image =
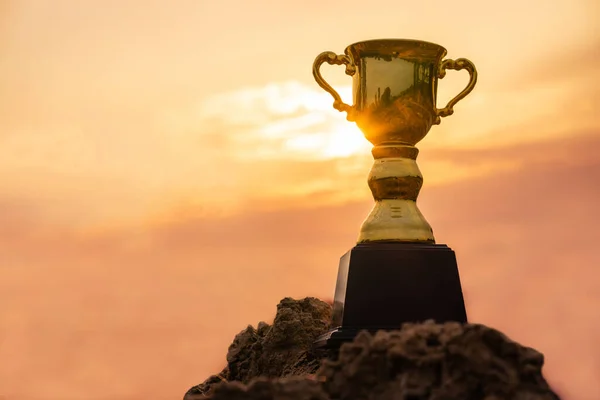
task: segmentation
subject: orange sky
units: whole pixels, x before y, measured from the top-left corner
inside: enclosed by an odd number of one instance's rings
[[[565,399],[600,399],[600,335],[599,240],[600,112],[600,8],[595,0],[515,1],[425,1],[402,4],[396,1],[303,1],[129,1],[0,0],[0,361],[0,397],[12,400],[104,400],[173,399],[223,366],[226,348],[237,331],[273,316],[276,303],[284,296],[332,297],[338,258],[352,245],[372,200],[365,180],[372,162],[368,144],[356,127],[331,108],[332,99],[315,84],[310,72],[315,55],[326,50],[340,51],[355,41],[385,37],[419,38],[446,46],[449,58],[469,57],[480,71],[477,87],[420,145],[419,164],[426,180],[419,203],[439,242],[448,244],[457,252],[470,320],[499,328],[515,339],[547,354],[546,374]],[[440,82],[439,107],[465,85],[468,74],[452,72]],[[350,81],[341,68],[330,67],[323,74],[350,101]]]

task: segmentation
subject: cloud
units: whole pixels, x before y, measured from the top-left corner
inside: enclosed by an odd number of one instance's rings
[[[9,129],[10,134],[0,137],[3,155],[0,159],[0,193],[11,193],[29,201],[44,203],[53,221],[65,219],[83,228],[133,224],[157,218],[170,209],[201,208],[218,213],[235,213],[248,201],[261,202],[285,198],[292,203],[308,194],[328,193],[329,196],[312,197],[330,203],[362,198],[369,193],[364,181],[372,163],[369,144],[355,125],[346,121],[344,115],[332,109],[330,96],[317,87],[293,81],[247,88],[215,95],[187,107],[170,107],[151,116],[129,109],[116,114],[106,110],[73,118],[56,126]],[[420,145],[419,163],[430,186],[519,167],[519,160],[509,157],[480,160],[475,170],[456,157],[435,158],[427,154],[444,154],[444,148],[461,155],[468,148],[481,149],[526,142],[543,143],[545,137],[565,137],[567,130],[580,126],[591,131],[597,124],[591,109],[572,105],[563,113],[556,114],[561,87],[531,91],[525,94],[485,92],[473,94],[472,101],[459,104],[457,112],[439,127],[435,127]],[[528,106],[537,99],[547,98],[550,92],[553,103],[536,111]],[[346,98],[350,95],[350,87],[339,89]],[[556,115],[545,124],[540,117]],[[575,97],[575,89],[567,89]]]
[[[600,45],[600,34],[597,33],[567,47],[550,48],[545,54],[539,56],[537,62],[531,62],[525,65],[522,69],[507,76],[507,83],[523,89],[530,89],[536,86],[552,84],[562,81],[568,81],[579,84],[586,83],[594,89],[598,89],[598,80],[593,78],[599,76],[600,55],[597,49]]]

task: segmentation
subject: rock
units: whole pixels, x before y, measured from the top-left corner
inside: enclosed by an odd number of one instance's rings
[[[452,400],[474,399],[495,400],[555,400],[559,398],[551,389],[542,375],[543,355],[535,350],[516,343],[498,331],[482,325],[452,323],[436,324],[431,321],[420,324],[406,324],[398,331],[370,333],[362,331],[352,343],[344,343],[334,360],[333,354],[318,354],[311,351],[312,342],[328,329],[331,306],[312,297],[298,301],[286,298],[279,304],[273,327],[261,322],[256,329],[250,326],[236,336],[227,354],[228,367],[220,374],[189,390],[184,399],[241,400]]]
[[[380,331],[374,335],[364,332],[360,333],[353,343],[344,344],[336,361],[326,360],[317,375],[321,378],[324,390],[332,398],[343,400],[380,399],[384,400],[401,399],[424,400],[461,399],[512,400],[551,400],[558,399],[542,376],[543,355],[532,349],[520,345],[496,330],[481,325],[448,323],[442,325],[427,322],[422,324],[405,324],[401,330],[389,332]]]
[[[310,297],[300,300],[296,300],[289,298],[285,298],[277,305],[277,312],[272,326],[260,321],[256,329],[250,325],[238,334],[230,346],[226,357],[227,367],[218,375],[212,376],[201,384],[193,387],[186,394],[183,400],[190,400],[206,398],[216,384],[225,381],[236,381],[247,383],[258,377],[270,377],[303,376],[315,373],[320,366],[324,355],[315,353],[312,349],[312,344],[317,337],[327,331],[331,317],[332,305],[315,298]]]
[[[243,384],[236,382],[218,386],[211,397],[211,400],[263,400],[267,399],[296,400],[330,400],[318,382],[313,381],[303,378],[284,378],[276,380],[269,380],[265,378],[259,378],[247,386]]]
[[[228,369],[228,379],[246,382],[245,377],[249,376],[255,354],[258,348],[255,344],[260,340],[262,341],[268,329],[263,328],[266,324],[260,322],[261,330],[261,335],[259,335],[259,331],[250,325],[244,330],[237,334],[233,342],[230,346],[226,357]]]
[[[226,382],[229,375],[229,373],[227,366],[222,372],[217,375],[214,375],[205,380],[204,382],[189,389],[185,395],[183,400],[198,400],[207,399],[213,388],[218,384],[224,382]]]
[[[238,334],[229,348],[227,359],[229,370],[229,380],[234,380],[246,383],[256,377],[283,377],[291,375],[299,375],[311,373],[317,370],[320,364],[320,357],[315,357],[311,348],[314,341],[317,337],[327,331],[331,314],[331,306],[315,298],[307,298],[300,300],[284,298],[277,307],[277,312],[272,326],[260,322],[257,331],[250,327]]]

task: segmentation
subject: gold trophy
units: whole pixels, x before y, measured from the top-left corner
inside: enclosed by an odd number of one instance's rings
[[[360,330],[398,329],[402,323],[432,319],[438,322],[452,321],[467,322],[466,313],[455,254],[448,246],[436,243],[430,226],[417,207],[416,200],[423,183],[423,177],[416,163],[418,151],[415,145],[426,136],[432,125],[440,124],[441,118],[454,114],[453,106],[472,91],[477,81],[477,73],[474,64],[466,59],[444,60],[447,50],[436,44],[417,40],[385,39],[359,42],[347,47],[344,55],[328,52],[321,53],[313,63],[313,75],[317,83],[334,97],[334,109],[347,112],[347,120],[355,122],[373,146],[372,153],[375,160],[368,178],[368,183],[375,201],[375,206],[362,225],[357,245],[341,257],[334,300],[332,323],[334,329],[317,339],[314,346],[335,348],[345,341],[351,340]],[[468,85],[442,109],[436,107],[437,83],[450,70],[467,70],[471,76]],[[353,106],[343,103],[339,95],[321,76],[320,68],[323,63],[345,66],[345,72],[353,78]]]
[[[316,82],[334,97],[333,107],[339,111],[346,111],[348,121],[354,121],[374,147],[372,153],[375,160],[367,180],[375,201],[375,206],[361,227],[358,243],[381,241],[412,242],[435,242],[431,227],[418,209],[416,200],[424,179],[415,161],[419,150],[414,146],[426,136],[432,125],[439,124],[442,117],[452,115],[454,105],[472,91],[477,81],[477,73],[473,63],[466,59],[442,60],[448,51],[436,44],[413,40],[384,39],[359,42],[347,47],[343,56],[330,52],[321,53],[313,63],[313,74]],[[466,69],[470,75],[470,81],[466,88],[441,109],[436,108],[437,80],[443,78],[447,69],[458,70]],[[353,77],[353,106],[343,103],[339,95],[320,75],[320,66],[324,63],[346,66],[345,73]]]

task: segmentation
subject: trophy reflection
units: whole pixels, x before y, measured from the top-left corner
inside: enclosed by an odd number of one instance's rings
[[[367,179],[376,204],[361,226],[357,245],[341,258],[335,294],[333,324],[335,329],[317,340],[316,346],[333,346],[350,339],[361,329],[398,329],[402,323],[433,319],[439,322],[450,321],[466,322],[466,314],[455,255],[448,246],[436,244],[432,229],[418,208],[416,201],[424,180],[416,162],[418,151],[415,145],[426,136],[432,126],[440,123],[442,118],[453,114],[455,104],[471,92],[477,82],[477,73],[473,63],[465,59],[443,59],[448,51],[436,44],[415,40],[386,39],[360,42],[347,47],[343,56],[330,52],[321,53],[313,63],[313,76],[319,85],[333,96],[335,109],[347,113],[347,119],[356,123],[366,137],[373,145],[374,164]],[[447,70],[467,70],[471,78],[468,85],[442,109],[436,107],[437,85]],[[345,66],[345,72],[353,78],[353,105],[344,104],[337,92],[321,77],[320,68],[323,63]]]

